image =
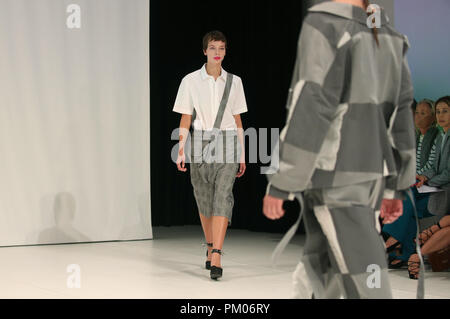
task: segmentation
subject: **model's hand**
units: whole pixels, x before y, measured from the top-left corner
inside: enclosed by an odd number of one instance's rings
[[[282,206],[283,204],[283,200],[269,195],[266,195],[263,200],[263,212],[266,217],[270,219],[275,220],[280,218],[284,216],[285,212]]]
[[[396,221],[403,213],[403,204],[401,200],[397,199],[383,199],[380,212],[380,217],[383,218],[383,224],[390,224]]]
[[[236,175],[237,178],[241,177],[245,172],[246,168],[245,159],[245,153],[243,150],[241,153],[239,164],[240,163],[239,169],[237,174]]]
[[[183,147],[182,149],[181,147],[178,153],[177,160],[176,162],[177,166],[177,167],[179,171],[186,172],[187,170],[187,168],[185,166],[185,155]]]
[[[246,168],[246,166],[245,161],[243,164],[241,161],[238,172],[236,176],[238,178],[244,175]]]
[[[423,175],[419,175],[417,178],[419,181],[416,185],[417,188],[420,188],[428,179],[427,177]]]

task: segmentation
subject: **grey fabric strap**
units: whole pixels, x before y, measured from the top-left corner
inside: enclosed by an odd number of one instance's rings
[[[305,208],[304,201],[302,193],[297,193],[296,196],[298,200],[300,205],[300,209],[299,216],[297,220],[294,224],[283,237],[274,250],[271,257],[272,266],[275,267],[280,256],[285,249],[287,245],[295,234],[299,226],[302,219],[303,213]]]
[[[421,250],[419,242],[419,220],[415,203],[411,189],[408,189],[406,192],[412,204],[414,210],[417,228],[416,235],[416,250],[419,257],[420,263],[419,273],[418,284],[417,290],[416,299],[424,299],[424,281],[425,271],[424,262],[422,257]]]
[[[226,106],[228,102],[229,96],[231,90],[231,86],[233,78],[233,74],[232,74],[228,72],[225,87],[220,105],[218,111],[215,121],[214,126],[215,129],[220,129],[220,127],[223,117]],[[196,112],[195,107],[193,113],[192,118],[192,122],[195,120],[196,116]]]
[[[233,74],[229,73],[228,73],[225,87],[221,102],[218,111],[215,121],[214,126],[215,129],[220,129],[220,127],[223,117],[226,106],[228,102],[229,96],[231,90],[231,86],[233,77]]]

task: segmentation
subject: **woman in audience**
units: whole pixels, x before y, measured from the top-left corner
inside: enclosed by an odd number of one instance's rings
[[[443,128],[445,134],[439,136],[436,140],[436,158],[434,164],[431,169],[427,170],[418,176],[417,188],[426,183],[431,186],[436,186],[444,189],[444,192],[437,193],[433,193],[429,200],[432,207],[436,208],[436,212],[433,208],[432,213],[439,213],[439,210],[449,213],[450,209],[449,199],[450,195],[450,142],[448,137],[450,125],[450,95],[439,99],[436,103],[436,115],[439,126]],[[421,252],[426,255],[444,248],[450,245],[449,232],[449,216],[444,216],[439,223],[423,231],[419,238],[422,247]],[[408,270],[412,279],[417,279],[419,275],[420,262],[417,254],[412,254],[409,259],[408,264]]]
[[[440,216],[447,214],[450,210],[450,142],[448,137],[450,125],[450,95],[439,99],[436,104],[436,116],[440,127],[442,127],[444,134],[439,137],[436,141],[436,157],[433,167],[424,171],[418,178],[419,182],[417,184],[418,188],[425,183],[431,186],[439,187],[445,191],[443,192],[431,193],[428,208],[431,214]]]
[[[410,255],[416,250],[412,239],[416,233],[417,229],[415,217],[412,204],[408,197],[403,203],[404,211],[403,215],[394,223],[383,226],[383,236],[386,240],[387,251],[389,254],[389,268],[399,268],[405,265]],[[436,126],[435,107],[433,101],[425,99],[418,103],[415,110],[416,140],[417,145],[416,156],[416,179],[424,172],[432,168],[435,158],[436,143],[435,145],[436,138],[439,134],[439,130]],[[419,218],[431,216],[427,209],[429,194],[424,194],[418,193],[416,187],[412,187],[413,195],[418,212]]]
[[[423,255],[427,255],[437,251],[441,250],[450,246],[450,215],[446,215],[436,224],[426,229],[420,233],[419,238],[421,248],[421,252]],[[418,254],[414,252],[409,258],[408,263],[408,267],[409,277],[412,279],[419,279],[420,261]]]

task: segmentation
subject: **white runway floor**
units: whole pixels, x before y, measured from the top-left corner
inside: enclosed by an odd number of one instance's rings
[[[270,255],[283,234],[260,233],[241,230],[229,229],[224,247],[225,255],[221,258],[225,276],[218,282],[210,280],[208,271],[204,269],[205,250],[202,246],[202,235],[200,226],[184,226],[182,227],[154,227],[154,240],[78,244],[11,247],[0,248],[0,298],[121,298],[208,299],[212,298],[229,299],[275,299],[292,297],[292,273],[301,255],[303,236],[295,236],[283,254],[276,269],[271,266]],[[450,272],[434,273],[430,271],[426,275],[426,298],[450,298]],[[407,270],[390,270],[394,298],[414,298],[417,282],[408,278]],[[72,264],[80,265],[80,288],[68,288],[67,282],[72,273],[67,272],[67,267]]]

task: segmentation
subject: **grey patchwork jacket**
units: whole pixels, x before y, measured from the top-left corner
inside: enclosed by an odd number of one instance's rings
[[[284,199],[293,199],[295,193],[310,189],[343,186],[386,177],[386,198],[403,198],[398,191],[408,189],[415,181],[416,149],[413,115],[410,107],[413,101],[413,90],[406,55],[409,45],[407,38],[392,27],[385,13],[381,11],[381,26],[378,30],[380,47],[376,44],[372,31],[366,24],[367,14],[362,8],[343,3],[325,2],[310,8],[299,37],[297,58],[287,104],[288,111],[287,122],[281,133],[279,146],[280,160],[278,173],[268,176],[269,181],[267,194]]]

